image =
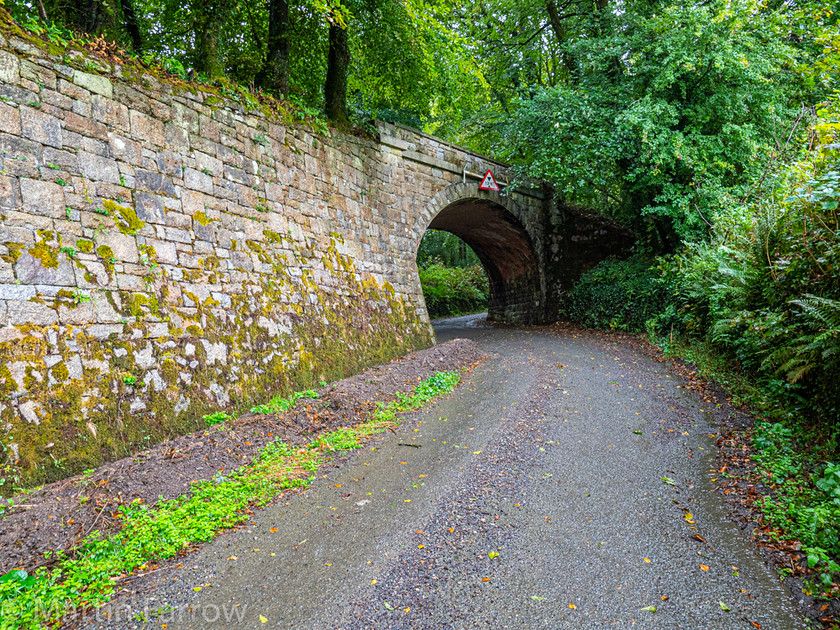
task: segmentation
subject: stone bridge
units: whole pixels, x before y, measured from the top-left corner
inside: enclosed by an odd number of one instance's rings
[[[6,24],[0,28],[0,146],[0,440],[1,478],[29,483],[48,481],[177,434],[206,426],[201,415],[221,409],[242,410],[277,393],[334,379],[433,342],[414,259],[421,237],[429,227],[456,233],[476,251],[491,278],[491,317],[525,324],[555,319],[562,294],[580,271],[627,245],[629,237],[604,221],[558,206],[546,187],[506,186],[498,193],[479,191],[476,175],[490,169],[501,183],[513,177],[504,165],[410,128],[380,123],[375,137],[338,132],[314,123],[294,125],[290,114],[239,94],[234,101],[215,90],[168,79],[139,66],[120,66],[76,50],[52,51]]]

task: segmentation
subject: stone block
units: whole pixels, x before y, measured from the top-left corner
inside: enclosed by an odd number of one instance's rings
[[[184,184],[188,189],[200,191],[211,195],[213,191],[213,177],[198,170],[191,168],[186,168],[184,174]]]
[[[66,96],[74,101],[74,103],[85,103],[90,101],[90,97],[91,95],[89,91],[76,85],[71,82],[64,79],[58,79],[57,88],[60,93]]]
[[[76,85],[93,93],[109,98],[113,98],[113,86],[110,80],[103,76],[88,73],[76,70],[73,77],[73,83]]]
[[[146,239],[146,245],[150,246],[154,249],[156,258],[159,263],[170,264],[174,265],[178,263],[178,256],[175,244],[171,242],[163,240],[148,238],[150,239]]]
[[[38,284],[58,286],[73,286],[75,282],[74,265],[63,255],[59,257],[56,266],[45,267],[41,259],[32,256],[28,250],[24,250],[15,265],[15,272],[18,281],[25,284]]]
[[[123,318],[121,314],[115,310],[104,294],[106,292],[101,292],[93,301],[95,313],[96,313],[96,321],[101,324],[111,324],[122,321]]]
[[[176,192],[175,188],[170,178],[155,172],[137,169],[135,172],[136,184],[139,189],[150,192],[159,193],[171,197],[176,197]]]
[[[201,259],[200,257],[189,252],[179,252],[179,263],[181,267],[189,269],[197,269],[201,267]]]
[[[12,210],[3,211],[3,219],[0,223],[0,235],[9,228],[24,228],[31,236],[33,230],[48,230],[52,228],[53,224],[53,219],[46,217],[35,215],[29,212],[20,212]]]
[[[24,208],[34,214],[45,217],[60,218],[65,215],[65,201],[63,187],[53,182],[22,178],[20,182],[21,193]]]
[[[251,186],[251,180],[248,174],[244,170],[227,165],[225,167],[225,176],[226,178],[237,182],[244,185]]]
[[[78,100],[72,100],[72,106],[70,109],[71,112],[83,117],[90,118],[92,114],[92,106],[90,102],[85,102]]]
[[[78,149],[84,151],[104,157],[111,157],[109,144],[107,140],[87,137],[83,137],[81,145]]]
[[[161,148],[165,143],[165,136],[163,123],[147,115],[135,110],[129,111],[131,133],[136,138],[141,139],[146,143],[150,143]]]
[[[125,291],[143,291],[145,287],[142,277],[131,274],[117,273],[117,284],[120,290]]]
[[[0,207],[11,208],[16,208],[19,203],[19,184],[17,178],[9,177],[4,175],[0,175]]]
[[[166,123],[172,120],[172,112],[170,102],[165,98],[160,99],[162,100],[151,99],[150,104],[152,111],[151,115],[159,121]],[[155,93],[159,98],[164,96],[160,93]]]
[[[186,130],[172,123],[165,124],[165,138],[167,145],[174,149],[185,152],[189,149],[189,136]]]
[[[36,109],[25,106],[20,106],[20,114],[22,130],[22,135],[37,142],[59,148],[63,147],[62,132],[60,120],[54,116],[42,112]]]
[[[19,83],[20,79],[20,63],[18,57],[10,52],[5,50],[0,50],[0,82],[11,85],[15,85]]]
[[[183,175],[183,160],[182,155],[169,150],[166,150],[158,152],[156,163],[159,170],[163,173],[180,179]]]
[[[220,142],[220,127],[218,122],[207,116],[201,115],[199,118],[199,131],[200,135],[214,142]]]
[[[112,154],[116,159],[134,165],[138,165],[142,164],[142,151],[139,143],[114,133],[108,133],[108,136]]]
[[[19,135],[21,132],[21,118],[19,109],[5,103],[0,103],[0,131],[15,135]]]
[[[104,140],[108,138],[108,130],[105,124],[92,120],[91,117],[79,115],[73,112],[65,112],[65,128],[63,141],[64,145],[70,147],[77,148],[81,145],[75,139],[68,137],[68,132],[71,132]]]
[[[130,109],[137,110],[145,114],[152,114],[152,110],[150,104],[150,98],[129,86],[124,84],[117,84],[114,88],[114,98],[128,106]]]
[[[200,171],[216,177],[222,177],[224,174],[224,166],[220,159],[199,151],[195,151],[195,168]]]
[[[108,271],[103,263],[96,261],[83,260],[85,261],[78,261],[82,268],[76,267],[76,283],[79,287],[86,288],[90,288],[107,286],[110,280]]]
[[[82,326],[90,323],[96,321],[96,316],[94,306],[91,301],[86,301],[78,304],[64,305],[59,309],[59,318],[61,323],[65,325]],[[89,292],[85,291],[80,291],[81,294],[90,298]]]
[[[88,327],[86,331],[90,336],[99,339],[106,339],[114,335],[119,335],[123,332],[124,324],[96,324]]]
[[[78,172],[79,165],[76,153],[47,147],[43,153],[43,160],[46,165],[50,165],[59,166],[63,170],[74,173]]]
[[[98,245],[106,245],[112,249],[114,257],[120,261],[135,264],[139,262],[139,257],[136,237],[123,234],[115,230],[113,230],[99,236],[97,240]]]
[[[93,181],[101,181],[113,184],[120,184],[120,172],[116,161],[112,159],[84,151],[79,151],[78,156],[80,168],[83,175],[87,178]]]
[[[36,292],[34,286],[21,284],[0,284],[0,300],[28,300],[31,298],[35,297]]]
[[[157,229],[158,238],[165,240],[183,243],[191,243],[193,239],[189,231],[165,226],[158,226]]]
[[[129,131],[129,117],[128,108],[124,105],[113,100],[100,95],[94,95],[91,97],[92,107],[92,114],[94,119],[102,123],[125,131]]]
[[[135,192],[136,211],[138,218],[148,223],[159,224],[165,221],[164,198],[151,194],[143,192]]]
[[[28,60],[22,60],[20,67],[20,73],[22,78],[33,82],[39,85],[46,90],[55,90],[57,77],[55,72],[39,65]]]
[[[44,89],[40,91],[41,102],[43,103],[64,110],[68,110],[72,111],[74,101],[68,97],[52,89]]]

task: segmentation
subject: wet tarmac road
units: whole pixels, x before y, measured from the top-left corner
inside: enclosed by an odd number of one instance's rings
[[[714,433],[709,414],[666,368],[623,346],[588,337],[487,326],[479,316],[437,322],[438,340],[469,336],[489,354],[454,393],[405,421],[398,433],[368,445],[301,494],[259,512],[248,527],[221,537],[189,557],[181,570],[155,575],[142,597],[121,597],[87,627],[250,628],[660,628],[781,630],[806,627],[783,586],[727,516],[723,498],[714,491]]]

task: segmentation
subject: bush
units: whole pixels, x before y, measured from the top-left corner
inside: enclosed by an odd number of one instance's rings
[[[615,329],[636,332],[644,330],[646,321],[661,312],[667,302],[668,288],[660,270],[650,260],[638,259],[624,260],[607,259],[584,274],[566,298],[563,315],[570,320],[588,327]]]
[[[454,316],[482,311],[487,308],[489,296],[489,283],[482,267],[478,265],[463,268],[459,267],[447,267],[437,262],[418,269],[424,296],[430,317],[434,318]]]

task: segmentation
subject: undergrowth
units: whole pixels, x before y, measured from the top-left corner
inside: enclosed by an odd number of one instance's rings
[[[118,589],[119,578],[186,552],[197,544],[211,540],[222,530],[238,526],[247,521],[251,509],[265,505],[285,489],[309,486],[324,453],[359,448],[365,439],[398,424],[397,414],[417,409],[439,396],[453,390],[460,380],[459,372],[438,372],[419,383],[410,394],[397,394],[397,399],[389,403],[379,403],[370,420],[353,427],[344,427],[318,436],[306,447],[296,449],[281,441],[271,442],[261,449],[252,462],[228,474],[193,483],[189,494],[147,506],[138,499],[123,507],[119,516],[122,526],[119,532],[107,536],[96,530],[71,552],[61,552],[51,568],[41,567],[31,575],[23,570],[14,570],[0,577],[0,630],[39,629],[59,625],[63,616],[71,610],[102,607]],[[284,399],[275,399],[269,405],[279,410],[291,408],[299,398],[314,398],[312,391],[303,391]]]

